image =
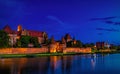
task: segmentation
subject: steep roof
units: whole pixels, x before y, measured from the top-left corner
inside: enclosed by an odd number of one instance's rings
[[[65,36],[65,39],[72,39],[72,37],[70,36],[71,35],[67,33]]]
[[[29,36],[36,37],[43,37],[43,33],[45,32],[36,31],[32,30],[27,30],[29,34]]]
[[[14,31],[11,29],[9,25],[7,25],[2,29],[9,34],[16,34],[16,31]]]

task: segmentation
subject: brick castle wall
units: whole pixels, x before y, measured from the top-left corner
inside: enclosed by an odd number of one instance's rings
[[[72,53],[70,52],[79,53],[91,53],[92,51],[92,49],[90,48],[67,48],[63,50],[63,53]]]
[[[49,52],[48,48],[3,48],[5,49],[0,49],[0,54],[25,54],[38,53],[45,53]]]
[[[0,54],[26,54],[39,53],[45,53],[49,52],[49,49],[47,48],[3,48],[5,49],[0,49]],[[63,51],[63,53],[68,53],[72,52],[77,53],[91,53],[91,48],[65,48]]]

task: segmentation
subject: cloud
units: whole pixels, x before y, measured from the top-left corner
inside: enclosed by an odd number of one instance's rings
[[[113,19],[117,18],[119,17],[113,16],[112,17],[108,17],[102,18],[95,18],[89,19],[92,21],[100,21]]]
[[[114,28],[109,29],[103,28],[96,28],[96,30],[106,31],[115,32],[119,32],[119,30],[117,29],[112,29]]]
[[[70,24],[67,23],[62,21],[58,18],[54,16],[47,16],[47,18],[58,23],[58,26],[60,30],[61,32],[65,31],[69,32],[73,32],[72,31],[74,27],[74,25]],[[70,25],[72,26],[69,26]],[[60,28],[61,28],[62,29],[60,29]]]
[[[75,35],[75,33],[77,33],[79,29],[79,27],[76,27],[74,24],[70,24],[64,21],[66,21],[58,18],[58,17],[55,16],[51,16],[51,15],[47,16],[46,18],[49,20],[49,22],[54,22],[52,24],[57,23],[57,24],[55,24],[55,26],[51,26],[53,28],[54,27],[57,31],[54,31],[52,34],[56,36],[59,36],[61,33],[63,36],[65,33],[68,33],[72,35]],[[55,27],[56,26],[56,27]],[[54,33],[54,34],[53,34]],[[56,33],[56,34],[55,34]]]
[[[59,24],[63,25],[66,24],[57,18],[58,17],[53,16],[47,16],[47,18],[58,22]]]
[[[110,24],[114,24],[114,22],[109,20],[110,21],[105,21],[105,23]]]
[[[120,26],[120,22],[114,22],[113,20],[117,18],[117,19],[120,18],[120,17],[114,16],[113,17],[109,17],[101,18],[93,18],[89,20],[94,21],[102,21],[104,23],[114,25]]]
[[[108,21],[103,21],[108,24],[116,25],[120,26],[120,22]]]

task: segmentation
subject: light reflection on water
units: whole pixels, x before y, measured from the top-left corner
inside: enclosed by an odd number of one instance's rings
[[[28,58],[16,58],[0,59],[0,74],[108,74],[106,73],[113,74],[120,74],[120,54],[85,54],[81,55],[77,55],[61,56],[54,56],[44,57]]]

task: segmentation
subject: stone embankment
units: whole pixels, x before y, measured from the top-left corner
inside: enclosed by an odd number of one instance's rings
[[[90,48],[67,48],[63,50],[63,53],[73,53],[71,52],[78,53],[91,53],[92,51],[92,49]]]
[[[47,48],[3,48],[5,49],[0,49],[0,54],[26,54],[39,53],[49,53],[49,49]],[[65,48],[63,51],[63,53],[91,53],[91,48]]]
[[[5,49],[0,49],[0,54],[26,54],[39,53],[45,53],[49,52],[48,48],[3,48]]]

